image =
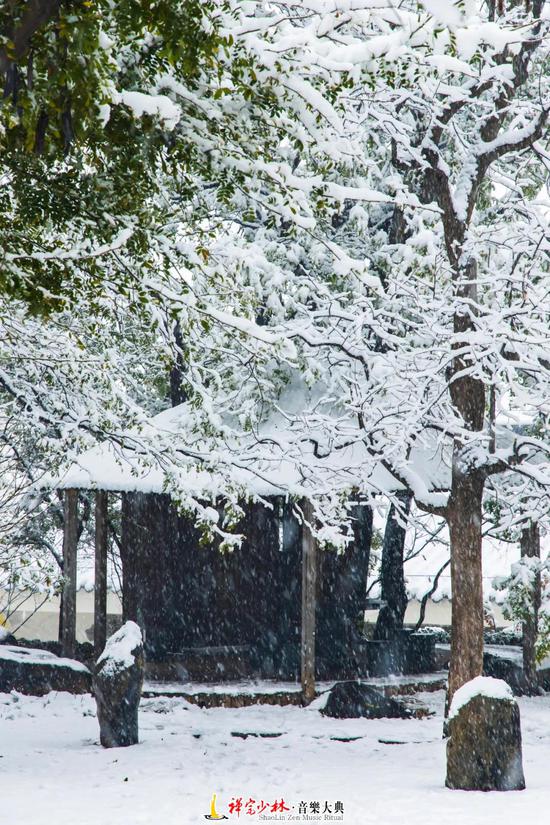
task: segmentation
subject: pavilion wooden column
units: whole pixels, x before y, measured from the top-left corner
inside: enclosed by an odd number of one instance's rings
[[[106,491],[98,490],[95,495],[95,577],[94,600],[94,653],[96,660],[105,647],[107,635],[107,562],[108,540],[108,495]]]
[[[78,491],[74,489],[66,489],[64,496],[64,526],[63,549],[63,580],[64,578],[62,601],[61,639],[63,656],[74,658],[76,647],[76,583],[77,561],[78,525]]]
[[[302,499],[301,506],[303,515],[302,534],[302,605],[301,628],[301,671],[302,699],[304,704],[308,704],[316,697],[315,684],[315,639],[316,617],[317,563],[316,541],[308,525],[313,524],[313,507],[309,499]]]

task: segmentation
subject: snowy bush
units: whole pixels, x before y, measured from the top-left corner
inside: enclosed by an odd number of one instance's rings
[[[550,566],[548,560],[542,560],[537,557],[524,557],[511,566],[511,572],[509,576],[496,578],[493,583],[495,590],[504,591],[506,595],[502,607],[504,616],[509,620],[523,623],[534,617],[537,627],[536,660],[540,663],[550,652]],[[540,607],[534,602],[539,579],[541,588],[541,602]]]
[[[503,628],[495,630],[485,630],[484,637],[485,644],[498,645],[521,645],[521,630],[514,626],[515,627]]]
[[[450,640],[450,636],[449,632],[442,627],[438,626],[422,626],[415,631],[416,634],[428,636],[435,638],[435,641],[441,643],[448,643]]]

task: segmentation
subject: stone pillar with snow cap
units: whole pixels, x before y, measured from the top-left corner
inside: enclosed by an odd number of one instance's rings
[[[93,681],[93,686],[97,707],[97,714],[100,727],[100,742],[105,747],[120,747],[138,744],[138,714],[144,671],[144,660],[142,635],[139,627],[134,621],[127,621],[119,630],[108,639],[105,648],[96,663]]]
[[[448,725],[446,786],[454,789],[491,791],[524,790],[525,784],[522,762],[522,752],[519,708],[509,685],[502,680],[480,676],[466,683],[455,692],[449,712]]]

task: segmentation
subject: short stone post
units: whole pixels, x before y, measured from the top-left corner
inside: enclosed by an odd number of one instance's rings
[[[93,681],[93,688],[96,700],[101,743],[105,748],[130,746],[138,743],[138,712],[144,673],[144,659],[142,635],[139,627],[134,621],[127,621],[119,630],[108,639],[104,650],[96,664]]]
[[[447,767],[446,786],[454,789],[492,791],[524,790],[525,784],[522,761],[520,718],[519,708],[508,684],[502,680],[480,676],[468,682],[455,692],[449,713],[447,732],[449,737],[447,741]]]

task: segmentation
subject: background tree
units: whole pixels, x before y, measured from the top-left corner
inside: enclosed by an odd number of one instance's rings
[[[385,529],[382,547],[380,578],[382,604],[378,614],[373,638],[377,640],[390,640],[398,638],[403,629],[405,612],[408,604],[408,599],[404,571],[404,553],[406,533],[406,519],[409,513],[411,502],[411,496],[408,492],[397,495],[402,510],[397,511],[395,504],[390,504]]]
[[[365,471],[374,457],[397,482],[413,491],[417,505],[445,518],[450,530],[453,621],[450,693],[482,671],[483,613],[481,562],[483,490],[488,477],[521,467],[521,472],[548,484],[546,432],[535,439],[520,436],[498,416],[504,400],[512,398],[514,409],[540,410],[549,376],[544,344],[549,305],[543,285],[547,266],[547,232],[537,195],[545,173],[539,160],[549,104],[540,96],[539,74],[548,60],[540,2],[527,11],[518,4],[496,23],[481,27],[472,5],[462,11],[451,4],[441,4],[442,27],[432,18],[404,15],[404,26],[423,20],[426,40],[402,62],[405,77],[417,76],[418,84],[362,93],[371,105],[365,141],[389,139],[394,176],[383,181],[371,163],[371,179],[407,200],[404,217],[412,229],[406,243],[378,245],[376,256],[385,260],[387,286],[370,284],[352,299],[340,280],[319,308],[326,285],[317,286],[315,308],[302,304],[299,320],[289,324],[324,376],[352,418],[324,416],[329,449],[364,448]],[[491,198],[494,181],[508,181],[505,199]],[[410,208],[413,196],[436,211]],[[369,477],[378,485],[374,460]],[[371,129],[376,116],[383,128]],[[516,38],[520,21],[525,37]],[[529,462],[536,454],[539,467]]]

